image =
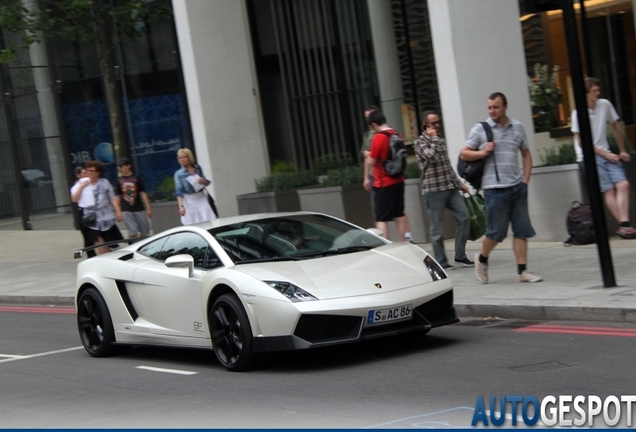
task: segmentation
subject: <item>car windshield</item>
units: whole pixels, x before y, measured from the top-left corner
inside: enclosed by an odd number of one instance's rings
[[[365,251],[386,244],[386,242],[369,232],[325,215],[313,214],[309,215],[298,215],[261,219],[214,228],[209,231],[236,264],[245,263],[310,259],[324,256]]]

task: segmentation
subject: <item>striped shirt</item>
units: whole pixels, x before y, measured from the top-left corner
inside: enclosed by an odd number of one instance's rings
[[[447,147],[444,139],[438,136],[432,137],[424,133],[414,142],[414,149],[416,157],[422,173],[422,195],[431,192],[442,191],[462,188],[462,184],[452,167],[449,159]]]

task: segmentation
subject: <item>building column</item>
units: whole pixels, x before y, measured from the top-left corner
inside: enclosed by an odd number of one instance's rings
[[[435,0],[428,3],[437,75],[444,125],[451,161],[456,161],[470,131],[475,124],[488,118],[487,99],[492,92],[503,92],[508,101],[508,116],[522,122],[528,137],[534,165],[540,164],[535,147],[532,116],[518,3],[510,0]]]
[[[238,215],[237,195],[255,191],[255,180],[268,175],[269,162],[261,111],[245,0],[172,0],[174,13],[197,160],[204,172],[213,182],[208,189],[215,197],[221,216]]]
[[[393,23],[393,14],[390,0],[367,0],[370,22],[371,35],[374,53],[375,63],[380,96],[381,109],[386,117],[389,125],[404,133],[401,107],[404,102],[404,97],[396,39]]]

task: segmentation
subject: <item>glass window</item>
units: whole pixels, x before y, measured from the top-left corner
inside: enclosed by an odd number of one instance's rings
[[[163,262],[169,257],[181,254],[187,254],[192,256],[194,260],[194,267],[198,269],[209,270],[221,266],[222,264],[218,257],[214,253],[205,239],[196,233],[186,232],[171,235],[151,243],[145,246],[137,252]]]

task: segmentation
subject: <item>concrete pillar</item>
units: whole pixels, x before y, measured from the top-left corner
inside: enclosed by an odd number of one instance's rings
[[[64,206],[70,204],[70,193],[67,187],[66,167],[64,165],[63,151],[58,124],[57,112],[52,91],[58,91],[51,79],[45,45],[41,43],[37,43],[29,45],[29,53],[32,69],[34,86],[35,86],[42,123],[43,134],[47,149],[46,154],[52,180],[55,204],[61,212]],[[31,10],[36,8],[35,2],[30,0],[22,0],[23,6]]]
[[[173,0],[173,6],[187,95],[197,161],[214,183],[207,189],[215,196],[221,216],[238,215],[237,195],[255,191],[255,180],[268,174],[269,163],[261,111],[245,0]]]
[[[401,107],[404,102],[404,98],[395,33],[393,23],[393,16],[390,0],[367,0],[370,22],[371,34],[375,60],[375,65],[379,87],[381,103],[380,107],[385,115],[389,125],[404,133]]]
[[[456,161],[460,150],[464,145],[470,129],[478,122],[488,118],[487,99],[490,94],[497,91],[504,93],[508,100],[508,116],[522,122],[528,137],[534,165],[540,163],[535,147],[532,117],[519,13],[518,2],[509,0],[435,0],[428,3],[437,74],[445,133],[447,138],[451,161]]]

